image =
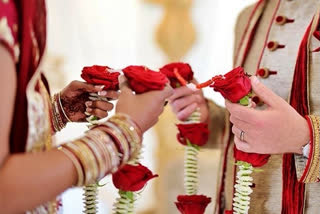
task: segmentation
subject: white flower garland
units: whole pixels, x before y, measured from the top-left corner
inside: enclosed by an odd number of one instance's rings
[[[188,139],[187,141],[187,146],[185,146],[184,168],[184,188],[187,195],[193,195],[197,194],[198,190],[198,155],[199,149],[196,145],[192,145]],[[198,109],[186,120],[185,124],[199,123],[201,119],[201,114]]]
[[[253,179],[251,175],[254,170],[253,166],[250,163],[239,161],[237,163],[239,169],[236,176],[236,182],[235,187],[234,185],[236,191],[234,195],[233,202],[233,208],[234,214],[247,214],[250,208],[250,194],[253,192],[252,187],[253,183]]]
[[[114,204],[113,214],[132,214],[134,213],[135,203],[137,200],[140,194],[141,193],[135,192],[125,191],[119,190],[119,196]],[[137,157],[132,160],[128,162],[128,164],[136,166],[137,165],[141,162],[140,161],[142,154],[142,148],[137,156]]]

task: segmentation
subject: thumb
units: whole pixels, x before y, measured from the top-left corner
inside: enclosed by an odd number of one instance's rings
[[[119,88],[121,91],[121,93],[132,93],[132,91],[128,84],[128,82],[125,76],[124,75],[120,75],[119,78]]]
[[[259,79],[255,76],[250,77],[251,81],[252,88],[255,94],[265,103],[269,106],[277,106],[282,100],[281,98],[259,81]]]

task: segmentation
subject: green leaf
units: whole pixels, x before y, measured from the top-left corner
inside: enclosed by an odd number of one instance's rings
[[[250,97],[246,96],[242,98],[241,98],[239,102],[240,104],[244,106],[248,106],[249,104],[249,98]]]
[[[188,139],[186,139],[187,143],[187,147],[188,146],[192,147],[198,150],[199,152],[200,148],[198,145],[195,144],[192,144]]]
[[[127,191],[125,194],[128,199],[133,200],[134,200],[134,193],[130,191]]]
[[[93,120],[98,120],[98,117],[97,116],[93,116],[92,119]]]
[[[253,165],[247,162],[241,161],[237,161],[236,164],[238,166],[242,166],[247,167],[247,168],[252,166]]]

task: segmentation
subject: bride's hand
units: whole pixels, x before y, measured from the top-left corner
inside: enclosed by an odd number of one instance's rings
[[[141,129],[143,133],[154,125],[155,125],[158,120],[159,115],[163,112],[165,102],[167,98],[171,96],[173,92],[172,88],[168,84],[162,91],[152,91],[141,94],[133,94],[132,90],[128,86],[126,81],[124,78],[119,81],[121,82],[120,87],[121,92],[119,98],[118,102],[116,106],[116,113],[123,113],[129,115],[133,121],[135,121]]]
[[[107,101],[99,100],[94,101],[89,99],[89,93],[97,93],[101,96],[113,100],[118,98],[119,94],[115,91],[107,91],[103,90],[103,86],[98,85],[94,85],[83,82],[77,81],[73,81],[61,91],[61,99],[62,105],[67,115],[72,122],[85,122],[87,115],[85,115],[85,111],[86,112],[99,118],[103,118],[107,116],[109,111],[113,110],[113,104]]]

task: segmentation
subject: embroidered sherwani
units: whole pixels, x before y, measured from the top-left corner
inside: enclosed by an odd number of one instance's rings
[[[308,27],[311,25],[310,39],[308,41],[308,59],[307,63],[309,75],[309,96],[310,114],[320,116],[320,51],[319,53],[320,41],[318,36],[319,28],[319,14],[320,0],[266,0],[245,9],[238,18],[235,33],[236,34],[234,64],[238,66],[242,65],[247,73],[260,76],[260,81],[285,100],[289,99],[294,74],[300,45],[304,37]],[[220,145],[222,150],[220,182],[218,186],[216,213],[221,213],[225,210],[232,210],[232,203],[235,168],[233,154],[233,135],[229,136],[230,130],[230,125],[228,121],[228,114],[225,110],[210,102],[211,122],[211,132],[214,133],[211,140]],[[282,205],[282,183],[284,178],[282,176],[282,167],[283,155],[272,155],[268,163],[262,167],[263,172],[254,172],[253,175],[255,186],[254,191],[251,196],[251,207],[249,213],[255,214],[259,213],[276,214],[281,213]],[[320,213],[320,184],[315,180],[305,185],[305,192],[304,213],[309,214]],[[298,179],[305,173],[307,159],[301,156],[296,155],[296,168]],[[316,175],[319,177],[319,168]],[[268,70],[270,75],[266,75]]]

